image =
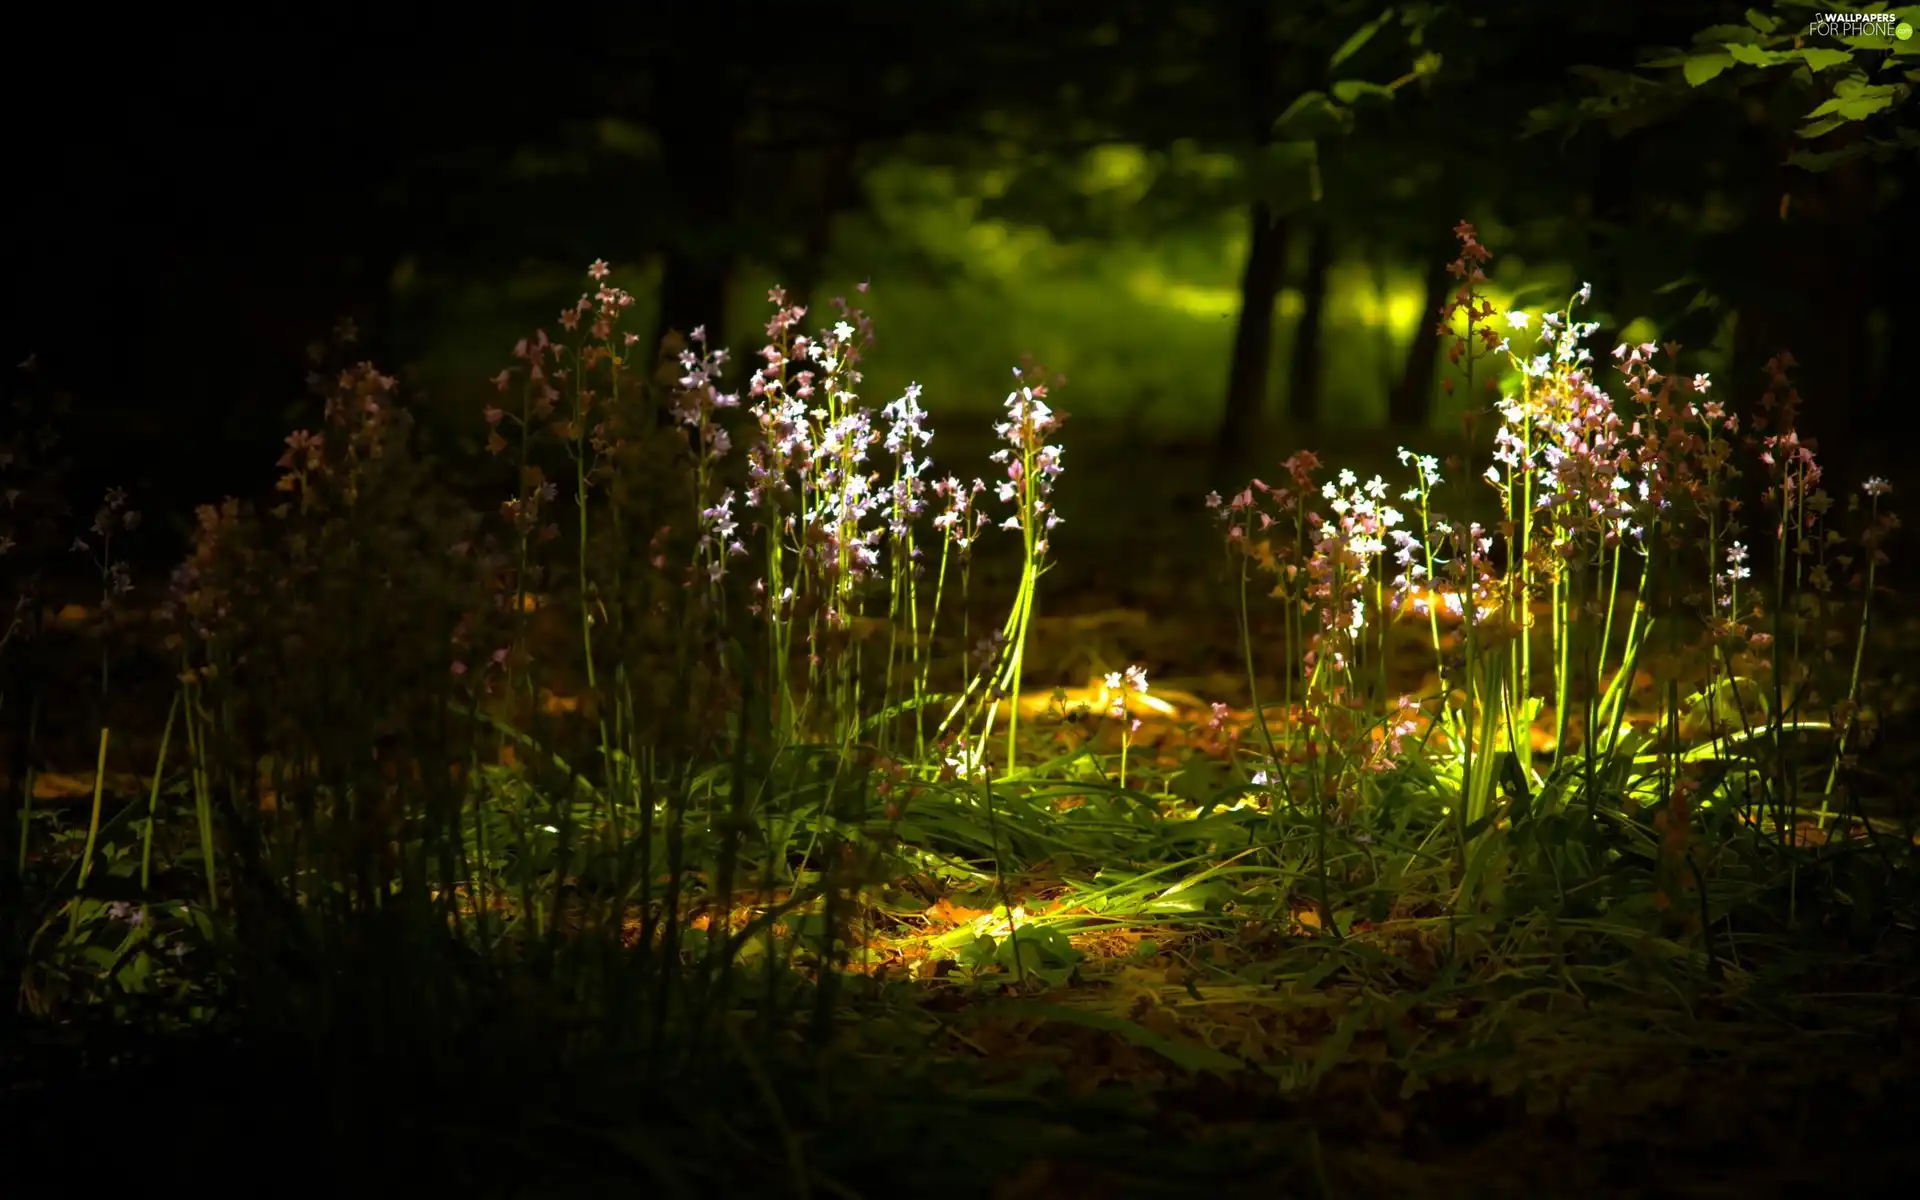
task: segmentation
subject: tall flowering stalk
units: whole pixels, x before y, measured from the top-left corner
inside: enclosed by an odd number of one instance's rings
[[[1828,817],[1828,799],[1832,794],[1842,766],[1846,764],[1861,729],[1859,691],[1879,566],[1886,564],[1885,542],[1900,525],[1895,514],[1881,511],[1880,500],[1891,491],[1891,486],[1884,478],[1872,477],[1861,488],[1867,499],[1867,525],[1860,538],[1866,561],[1860,578],[1861,596],[1858,623],[1846,694],[1837,722],[1841,730],[1836,739],[1834,755],[1823,790],[1820,818],[1823,827]],[[1855,506],[1859,503],[1857,496],[1852,498]]]
[[[747,555],[733,510],[735,492],[719,484],[719,469],[731,448],[730,436],[720,419],[721,412],[738,407],[738,396],[720,391],[717,384],[728,357],[726,350],[709,348],[704,327],[695,327],[688,339],[699,349],[682,351],[678,360],[686,373],[677,379],[679,389],[670,409],[674,420],[685,429],[691,449],[697,536],[695,567],[697,579],[706,589],[712,613],[724,612],[721,588],[729,559]]]
[[[1045,384],[1022,385],[1006,397],[1006,419],[994,427],[1005,445],[991,456],[1005,468],[1005,478],[997,485],[997,498],[1014,510],[1000,522],[1000,528],[1022,534],[1023,568],[1016,599],[1005,622],[978,647],[980,666],[941,724],[938,737],[969,746],[956,768],[963,776],[980,772],[1001,701],[1014,697],[1008,728],[1008,770],[1017,764],[1018,696],[1026,637],[1031,623],[1039,579],[1047,569],[1051,531],[1062,523],[1051,500],[1053,484],[1061,472],[1062,447],[1046,441],[1066,420],[1047,404]],[[971,520],[973,492],[963,494],[954,480],[943,487],[950,507],[940,516],[949,532]]]
[[[869,464],[869,456],[884,438],[854,389],[863,379],[857,365],[872,336],[869,320],[840,300],[841,320],[812,338],[792,333],[806,310],[786,305],[784,293],[776,288],[768,297],[776,307],[759,367],[749,385],[750,409],[761,435],[749,452],[748,506],[757,512],[766,536],[765,574],[755,585],[755,605],[772,626],[773,671],[789,736],[810,726],[850,740],[859,729],[861,644],[853,634],[871,588],[883,575],[883,548],[892,538],[894,579],[889,595],[897,618],[911,620],[918,601],[910,580],[898,579],[913,563],[912,524],[923,508],[921,475],[927,464],[911,446],[929,439],[916,388],[885,409],[896,470],[889,486]],[[795,631],[805,623],[808,678],[796,699],[789,672]]]
[[[609,479],[623,443],[617,432],[621,407],[637,391],[632,357],[639,335],[619,329],[634,303],[633,295],[607,282],[612,270],[603,259],[587,267],[588,289],[558,314],[558,322],[572,341],[553,341],[543,328],[515,343],[512,363],[492,378],[501,393],[520,392],[518,413],[489,404],[483,413],[489,429],[488,451],[499,456],[513,445],[500,433],[503,426],[516,431],[520,491],[500,510],[512,527],[517,554],[513,601],[517,643],[524,639],[535,548],[560,536],[548,510],[559,499],[559,489],[532,461],[534,447],[547,435],[560,445],[573,465],[572,495],[578,522],[574,556],[579,588],[578,617],[588,694],[597,695],[601,684],[593,630],[608,611],[589,566],[589,498],[595,488]],[[726,453],[725,433],[715,427],[710,439],[704,426],[696,450],[697,496],[706,496],[710,460]],[[710,396],[701,367],[716,375],[723,355],[703,364],[683,354],[683,364],[691,373],[681,386]],[[602,756],[611,765],[610,732],[601,720]]]
[[[919,605],[920,554],[915,537],[919,517],[926,511],[929,486],[923,477],[931,462],[919,453],[932,440],[933,432],[926,427],[927,413],[919,404],[921,386],[911,383],[903,395],[884,407],[881,414],[888,424],[883,446],[894,460],[893,478],[888,488],[887,525],[891,572],[889,578],[889,645],[883,702],[890,706],[895,703],[894,684],[897,664],[904,668],[911,691],[916,753],[924,754],[924,725],[921,711],[925,701],[923,669],[927,639],[921,636]],[[903,624],[908,635],[907,662],[900,664],[899,637]]]
[[[1385,695],[1386,675],[1380,671],[1377,690],[1361,686],[1359,663],[1362,652],[1385,658],[1385,623],[1390,619],[1384,551],[1404,516],[1385,501],[1388,488],[1378,477],[1363,484],[1351,470],[1315,489],[1316,458],[1303,452],[1286,460],[1287,482],[1277,487],[1256,479],[1228,502],[1213,494],[1207,500],[1225,523],[1228,552],[1240,554],[1241,643],[1266,763],[1252,775],[1252,783],[1284,799],[1286,812],[1306,808],[1315,833],[1314,867],[1323,919],[1334,930],[1327,850],[1332,822],[1347,820],[1370,775],[1389,769],[1419,725],[1406,715],[1412,698],[1402,697],[1393,716],[1383,723],[1368,715],[1369,700]],[[1260,702],[1246,607],[1247,573],[1256,561],[1277,575],[1273,595],[1284,602],[1289,646],[1298,656],[1300,683],[1297,705],[1293,669],[1284,673],[1285,751],[1277,746]],[[1316,493],[1332,516],[1324,516],[1310,505]],[[1272,806],[1276,822],[1284,809]]]
[[[1312,452],[1301,450],[1282,463],[1288,482],[1273,486],[1257,478],[1228,501],[1215,492],[1205,501],[1223,523],[1227,551],[1238,567],[1238,618],[1245,670],[1255,719],[1266,761],[1257,774],[1260,786],[1274,785],[1292,803],[1291,771],[1294,755],[1280,753],[1261,701],[1252,647],[1252,631],[1247,609],[1249,576],[1256,563],[1276,577],[1271,596],[1282,601],[1287,647],[1296,648],[1306,645],[1306,617],[1310,613],[1308,559],[1311,530],[1317,529],[1324,519],[1309,506],[1318,490],[1314,477],[1320,462]],[[1282,712],[1290,723],[1307,714],[1304,706],[1296,710],[1295,671],[1290,669],[1282,674]]]
[[[964,683],[968,677],[966,654],[969,633],[972,550],[987,522],[986,514],[974,502],[986,489],[986,483],[977,477],[967,486],[956,477],[950,476],[931,485],[931,490],[943,506],[932,522],[941,535],[941,555],[936,575],[932,610],[929,620],[929,629],[937,627],[943,601],[949,561],[957,557],[960,565],[961,587],[961,657],[959,677]],[[928,655],[922,659],[916,684],[918,698],[927,696],[932,657],[929,649]],[[916,710],[916,744],[924,757],[923,735]]]
[[[1502,419],[1486,479],[1501,495],[1503,518],[1499,527],[1511,551],[1505,602],[1509,618],[1523,633],[1513,655],[1506,715],[1508,741],[1518,762],[1532,757],[1521,752],[1522,730],[1549,701],[1554,718],[1553,767],[1558,768],[1567,744],[1577,665],[1590,698],[1600,665],[1591,630],[1616,590],[1603,569],[1611,546],[1617,571],[1619,539],[1630,526],[1626,493],[1635,463],[1611,397],[1591,379],[1591,351],[1583,344],[1598,324],[1573,320],[1574,308],[1590,300],[1590,287],[1584,284],[1563,309],[1540,318],[1537,353],[1526,356],[1501,339],[1519,380],[1519,392],[1505,396],[1497,407]],[[1548,686],[1544,695],[1534,694],[1534,598],[1545,598],[1548,616]],[[1505,320],[1516,335],[1529,329],[1530,314],[1514,311]]]
[[[764,575],[754,583],[752,610],[766,619],[771,630],[769,667],[781,727],[789,737],[794,731],[799,714],[789,675],[796,604],[797,557],[800,552],[795,476],[804,473],[811,462],[809,407],[814,375],[803,367],[789,385],[789,365],[805,362],[809,339],[794,332],[808,310],[803,306],[787,305],[784,290],[775,287],[767,297],[776,310],[766,327],[767,342],[758,354],[762,361],[749,382],[749,410],[757,426],[757,437],[748,450],[748,507],[758,512],[766,538]]]
[[[1392,581],[1393,612],[1406,611],[1416,617],[1426,618],[1443,720],[1454,744],[1460,744],[1458,712],[1444,700],[1451,694],[1454,673],[1444,647],[1440,624],[1441,604],[1437,603],[1438,567],[1435,546],[1445,527],[1434,506],[1434,491],[1444,482],[1438,460],[1400,447],[1397,454],[1402,464],[1414,467],[1416,485],[1402,493],[1401,501],[1415,505],[1419,530],[1404,528],[1390,531],[1394,562],[1400,569]]]
[[[522,365],[503,368],[491,381],[503,395],[519,386],[518,412],[489,404],[482,413],[489,429],[487,450],[498,457],[514,446],[516,454],[516,495],[500,504],[500,514],[510,527],[514,558],[510,594],[502,591],[495,599],[512,614],[511,647],[501,657],[507,673],[506,690],[510,695],[532,687],[525,668],[529,610],[536,604],[533,580],[536,547],[559,537],[558,526],[547,519],[547,507],[557,499],[558,489],[531,460],[536,436],[549,424],[564,396],[555,383],[566,379],[567,346],[551,341],[543,329],[515,344],[512,354]],[[562,323],[577,325],[579,309],[571,306],[561,312]],[[513,443],[501,433],[502,426],[516,431]]]
[[[1132,736],[1141,727],[1141,721],[1130,713],[1128,693],[1147,694],[1148,686],[1145,669],[1137,666],[1129,666],[1122,672],[1110,672],[1105,676],[1104,683],[1108,707],[1107,716],[1120,724],[1121,744],[1118,781],[1121,787],[1125,788],[1127,777],[1127,762]]]
[[[1605,747],[1593,746],[1599,760],[1611,760],[1621,736],[1626,705],[1653,622],[1653,595],[1658,557],[1678,549],[1689,514],[1711,506],[1711,493],[1696,469],[1708,444],[1695,424],[1688,394],[1704,394],[1710,381],[1698,375],[1690,386],[1676,369],[1660,370],[1654,362],[1661,349],[1653,343],[1621,344],[1612,351],[1630,407],[1620,469],[1613,474],[1610,501],[1616,505],[1605,523],[1604,552],[1607,556],[1607,604],[1599,638],[1599,660],[1611,653],[1622,558],[1628,551],[1640,555],[1641,565],[1624,632],[1620,668],[1591,705],[1598,713],[1588,721],[1595,744],[1604,733]],[[1716,510],[1706,539],[1710,574],[1724,530]],[[1714,406],[1699,411],[1715,413],[1721,428],[1730,433],[1736,426]],[[1670,342],[1665,349],[1667,365],[1673,369],[1680,346]],[[1706,462],[1716,461],[1719,452],[1708,452]]]
[[[1754,424],[1760,447],[1759,457],[1769,476],[1762,500],[1771,511],[1775,546],[1770,649],[1771,663],[1772,718],[1776,728],[1783,729],[1798,706],[1804,683],[1804,670],[1799,660],[1802,614],[1789,604],[1789,595],[1800,596],[1810,560],[1820,542],[1820,523],[1831,501],[1820,485],[1823,472],[1815,456],[1816,446],[1801,439],[1797,424],[1800,398],[1789,373],[1797,365],[1790,354],[1783,353],[1768,361],[1769,389],[1762,395]],[[1790,827],[1796,782],[1784,755],[1776,755],[1774,809],[1777,823],[1782,831]],[[1794,694],[1786,693],[1791,675]]]
[[[991,457],[1005,468],[1006,478],[998,484],[997,498],[1014,509],[1001,523],[1002,528],[1020,533],[1024,567],[1015,601],[1001,632],[1003,650],[988,693],[995,709],[1002,697],[1011,697],[1007,738],[1007,765],[1009,772],[1017,766],[1018,703],[1025,646],[1036,602],[1038,581],[1048,568],[1050,533],[1063,522],[1052,505],[1052,488],[1061,471],[1062,447],[1046,440],[1062,426],[1066,414],[1056,412],[1046,403],[1047,387],[1043,384],[1023,385],[1010,392],[1005,403],[1006,420],[995,425],[995,433],[1007,444]],[[990,708],[987,723],[989,732],[993,718]],[[987,733],[982,734],[980,748],[984,749]]]

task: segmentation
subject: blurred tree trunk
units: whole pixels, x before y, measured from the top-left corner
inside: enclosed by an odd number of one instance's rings
[[[1450,279],[1447,267],[1455,252],[1450,249],[1430,259],[1423,285],[1421,306],[1405,356],[1399,379],[1388,397],[1388,419],[1391,427],[1407,429],[1424,429],[1431,423],[1433,390],[1441,340],[1434,332],[1449,289]]]
[[[1277,211],[1264,199],[1255,199],[1249,206],[1249,245],[1242,277],[1240,305],[1230,363],[1226,402],[1216,437],[1215,460],[1223,469],[1240,467],[1250,460],[1264,421],[1272,357],[1274,310],[1288,266],[1292,227],[1290,217]],[[1236,30],[1239,41],[1239,80],[1248,133],[1255,148],[1271,142],[1274,123],[1280,114],[1279,75],[1281,48],[1275,43],[1270,0],[1248,0],[1238,7]]]
[[[704,327],[709,347],[725,347],[727,298],[738,252],[736,214],[740,162],[737,139],[746,114],[744,90],[721,80],[717,86],[708,65],[690,54],[669,55],[655,79],[656,111],[671,111],[689,95],[705,96],[706,119],[698,124],[666,120],[658,131],[665,189],[664,222],[657,245],[662,261],[659,308],[652,345],[659,347],[670,331],[686,337],[696,328]]]
[[[1770,390],[1767,362],[1783,350],[1791,351],[1797,364],[1789,373],[1802,401],[1798,425],[1801,436],[1818,444],[1823,477],[1820,485],[1838,501],[1855,492],[1868,474],[1889,463],[1888,437],[1874,438],[1873,430],[1885,417],[1866,394],[1874,273],[1871,253],[1835,253],[1835,247],[1849,245],[1872,220],[1872,203],[1857,159],[1816,175],[1785,166],[1782,150],[1778,190],[1759,201],[1767,211],[1754,216],[1751,260],[1770,269],[1749,279],[1735,329],[1730,396],[1745,431],[1760,437],[1774,431],[1754,428],[1762,397]],[[1758,501],[1768,482],[1766,468],[1755,465],[1739,483],[1748,539],[1755,549],[1756,573],[1770,566],[1777,515]]]
[[[807,305],[810,315],[821,315],[815,291],[819,288],[831,246],[833,224],[837,217],[855,208],[861,197],[860,181],[855,170],[857,148],[852,142],[838,142],[809,157],[817,159],[821,177],[805,217],[798,254],[784,281],[790,303]]]
[[[1889,463],[1883,445],[1891,438],[1873,436],[1874,428],[1886,429],[1869,393],[1870,317],[1873,304],[1875,255],[1869,251],[1834,252],[1874,226],[1872,201],[1863,159],[1854,159],[1814,177],[1816,189],[1808,198],[1809,217],[1818,224],[1817,230],[1788,228],[1796,243],[1800,302],[1808,320],[1804,332],[1795,333],[1796,356],[1807,364],[1799,374],[1805,407],[1804,433],[1820,442],[1825,489],[1838,500],[1857,490],[1866,477]]]
[[[1848,437],[1874,415],[1864,393],[1874,281],[1871,253],[1839,254],[1833,250],[1866,227],[1872,215],[1858,159],[1819,175],[1783,168],[1783,191],[1767,198],[1759,242],[1755,261],[1770,265],[1740,310],[1735,335],[1735,396],[1744,419],[1751,421],[1759,396],[1767,390],[1766,362],[1781,350],[1791,349],[1799,365],[1792,373],[1803,401],[1802,432],[1829,447],[1822,456],[1832,468],[1842,455],[1869,460],[1869,439]]]
[[[696,328],[703,328],[709,345],[717,348],[726,345],[725,312],[733,265],[712,249],[691,250],[676,241],[664,251],[659,313],[653,345],[659,346],[671,332],[686,340]]]
[[[1222,463],[1241,464],[1257,439],[1264,412],[1272,354],[1275,309],[1288,264],[1291,228],[1289,219],[1275,217],[1267,204],[1255,201],[1250,210],[1250,243],[1241,286],[1241,302],[1233,345],[1226,405],[1218,432],[1216,448]]]
[[[1295,328],[1290,365],[1287,403],[1289,421],[1296,428],[1311,428],[1318,424],[1324,369],[1322,340],[1329,276],[1334,257],[1334,244],[1328,224],[1321,219],[1314,223],[1309,244],[1306,273],[1302,283],[1303,310]]]

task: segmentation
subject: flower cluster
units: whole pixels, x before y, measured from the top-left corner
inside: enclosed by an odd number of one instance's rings
[[[209,641],[232,617],[237,596],[220,569],[240,528],[243,513],[239,499],[229,497],[220,505],[201,505],[196,510],[196,527],[189,556],[173,569],[167,598],[159,611],[163,620],[180,623],[200,641]],[[178,632],[169,635],[168,648],[179,648],[184,640]]]
[[[1546,348],[1528,360],[1513,356],[1522,381],[1522,393],[1504,397],[1497,408],[1503,420],[1495,435],[1494,464],[1487,469],[1487,480],[1500,490],[1510,512],[1516,502],[1529,506],[1552,534],[1538,549],[1569,559],[1637,529],[1629,514],[1634,460],[1626,441],[1626,429],[1609,394],[1592,379],[1591,354],[1583,342],[1597,330],[1598,323],[1571,320],[1572,307],[1590,297],[1590,285],[1583,285],[1564,313],[1547,313],[1541,318],[1538,339]],[[1516,331],[1528,328],[1528,314],[1512,313],[1507,320]]]
[[[1056,414],[1046,402],[1045,384],[1017,387],[1005,400],[1006,420],[995,425],[995,432],[1007,445],[993,454],[991,460],[1006,467],[1006,479],[999,484],[997,494],[1002,503],[1013,505],[1014,511],[1000,524],[1003,529],[1022,531],[1037,563],[1045,559],[1050,532],[1062,523],[1050,500],[1053,484],[1061,472],[1062,446],[1045,441],[1064,423],[1065,414]]]
[[[1137,732],[1140,726],[1139,718],[1129,719],[1128,692],[1144,695],[1149,691],[1145,669],[1133,664],[1121,671],[1107,673],[1104,680],[1108,717],[1117,720],[1128,721],[1128,732]]]
[[[1640,541],[1656,523],[1671,525],[1682,513],[1674,507],[1682,501],[1693,515],[1711,514],[1724,499],[1720,494],[1733,473],[1727,458],[1732,445],[1718,434],[1738,431],[1738,420],[1715,401],[1689,401],[1688,396],[1704,396],[1712,384],[1705,374],[1687,380],[1674,369],[1663,373],[1653,364],[1657,353],[1663,349],[1670,367],[1677,358],[1680,344],[1670,342],[1663,348],[1651,343],[1616,346],[1612,354],[1636,414],[1626,430],[1633,471],[1623,532]]]
[[[1337,480],[1326,483],[1320,492],[1334,516],[1320,521],[1312,531],[1313,549],[1307,565],[1307,596],[1316,608],[1320,626],[1310,644],[1306,660],[1309,670],[1322,657],[1336,670],[1347,669],[1356,637],[1367,625],[1367,589],[1393,530],[1403,520],[1401,512],[1385,503],[1388,488],[1378,475],[1362,484],[1351,470],[1342,470]]]
[[[925,425],[928,413],[918,404],[922,389],[918,383],[911,383],[902,396],[883,407],[881,415],[889,424],[882,444],[894,457],[896,466],[894,479],[889,489],[890,505],[887,528],[897,545],[906,541],[913,521],[925,511],[926,484],[922,477],[931,462],[918,454],[916,446],[925,447],[934,435]]]
[[[1312,476],[1321,464],[1311,451],[1299,451],[1283,462],[1291,484],[1271,485],[1257,478],[1227,501],[1216,492],[1206,496],[1206,505],[1224,525],[1227,546],[1257,553],[1290,579],[1299,571],[1298,563],[1273,561],[1276,556],[1285,557],[1288,547],[1276,548],[1263,539],[1277,526],[1285,526],[1289,518],[1297,541],[1304,539],[1304,530],[1319,524],[1322,518],[1307,507],[1308,500],[1317,490]]]
[[[88,529],[93,541],[84,536],[75,538],[71,547],[73,551],[92,555],[103,585],[103,611],[112,605],[115,598],[126,594],[134,588],[126,561],[113,558],[112,543],[114,533],[122,531],[131,532],[139,527],[142,514],[127,507],[127,492],[117,487],[108,490]],[[98,552],[94,551],[94,540],[98,542]]]
[[[1492,257],[1491,252],[1477,240],[1477,231],[1471,223],[1461,220],[1453,230],[1461,245],[1460,254],[1448,267],[1448,273],[1461,284],[1439,315],[1438,336],[1450,339],[1447,355],[1449,364],[1471,375],[1474,364],[1487,356],[1500,351],[1503,339],[1490,323],[1495,308],[1478,292],[1477,285],[1487,281],[1484,266]],[[1453,380],[1442,379],[1442,387],[1450,395],[1454,392]],[[1456,317],[1465,321],[1465,329],[1458,331],[1454,328]],[[1495,390],[1495,381],[1489,377],[1487,384],[1488,390]]]
[[[968,554],[987,522],[986,515],[974,506],[975,498],[986,491],[986,483],[977,477],[970,485],[963,485],[958,478],[950,476],[931,485],[935,495],[945,505],[932,522],[949,539],[952,546],[964,556]]]
[[[685,372],[677,379],[678,390],[670,408],[675,421],[688,429],[696,456],[701,459],[716,462],[724,458],[731,449],[730,435],[717,419],[720,411],[739,407],[739,396],[719,391],[718,381],[728,359],[727,350],[708,348],[705,327],[694,328],[688,337],[700,350],[682,350],[678,361]]]
[[[1467,619],[1470,596],[1474,627],[1484,626],[1504,611],[1501,588],[1493,565],[1493,536],[1478,521],[1459,525],[1446,517],[1435,517],[1430,524],[1432,539],[1448,550],[1431,558],[1433,586],[1427,596],[1415,596],[1412,607],[1416,614],[1426,616],[1430,610],[1452,622]]]
[[[770,591],[774,616],[787,619],[800,592],[809,590],[833,629],[846,630],[857,613],[861,588],[878,572],[882,542],[890,529],[899,537],[922,507],[920,475],[926,464],[913,448],[930,440],[917,386],[882,411],[891,423],[885,440],[899,467],[893,488],[882,486],[880,474],[869,466],[869,455],[884,439],[855,389],[863,378],[857,363],[871,339],[869,319],[838,299],[842,318],[813,338],[793,333],[806,309],[787,305],[785,293],[777,288],[768,294],[777,311],[767,325],[768,340],[748,388],[749,408],[760,434],[748,453],[747,505],[758,512],[770,535],[768,571],[754,586],[762,604]]]
[[[357,500],[362,466],[383,456],[395,419],[393,396],[398,382],[364,361],[341,372],[327,392],[323,412],[324,428],[319,432],[297,430],[286,438],[287,449],[277,464],[283,472],[276,489],[296,495],[303,513],[325,504],[318,485],[323,478],[332,481],[332,495],[350,508]]]

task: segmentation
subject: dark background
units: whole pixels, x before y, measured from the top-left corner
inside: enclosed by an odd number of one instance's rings
[[[1807,422],[1848,484],[1874,469],[1905,478],[1898,340],[1913,325],[1914,240],[1899,235],[1915,181],[1912,149],[1811,172],[1789,164],[1800,120],[1826,84],[1737,69],[1701,88],[1638,62],[1716,22],[1743,22],[1742,4],[1385,6],[1359,3],[854,2],[783,6],[713,1],[557,11],[387,7],[145,13],[133,18],[40,9],[5,30],[4,365],[37,356],[11,394],[70,395],[77,504],[118,483],[153,512],[171,512],[268,482],[279,439],[302,420],[306,347],[350,314],[363,332],[360,349],[431,398],[456,386],[410,368],[451,331],[450,296],[573,272],[597,256],[646,274],[652,328],[703,323],[744,352],[757,330],[726,327],[729,307],[771,273],[822,313],[827,279],[862,276],[861,254],[952,297],[970,287],[967,263],[892,244],[871,217],[876,172],[1002,172],[1004,186],[975,214],[1095,248],[1234,228],[1235,334],[1208,368],[1224,382],[1179,397],[1182,417],[1225,469],[1280,444],[1313,444],[1328,415],[1329,267],[1357,258],[1412,274],[1427,327],[1460,216],[1493,222],[1532,277],[1593,280],[1603,353],[1636,318],[1700,349],[1741,403],[1753,401],[1766,355],[1789,344],[1806,365]],[[1171,164],[1193,148],[1252,165],[1293,99],[1344,78],[1391,83],[1431,53],[1440,65],[1321,139],[1319,199],[1285,179],[1251,191],[1169,167],[1124,201],[1074,185],[1090,148],[1126,144]],[[1382,383],[1385,443],[1446,429],[1431,338],[1362,366]],[[1129,396],[1075,394],[1075,419],[1092,423],[1129,409]],[[1899,108],[1817,144],[1899,136]],[[1329,62],[1350,35],[1385,13],[1382,30],[1336,67]],[[578,291],[567,283],[518,304],[544,316]],[[471,444],[444,430],[435,447],[455,461]],[[176,553],[179,539],[163,528],[149,552]],[[1072,335],[1033,328],[1036,349]]]

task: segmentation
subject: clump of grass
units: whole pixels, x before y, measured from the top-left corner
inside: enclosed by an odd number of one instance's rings
[[[1491,256],[1463,222],[1454,273],[1463,283],[1442,317],[1457,324],[1450,357],[1469,379],[1495,354],[1511,368],[1483,481],[1494,489],[1499,515],[1493,528],[1445,514],[1440,462],[1402,449],[1414,479],[1393,504],[1389,484],[1344,473],[1316,490],[1311,455],[1289,459],[1285,485],[1257,481],[1227,502],[1212,496],[1239,562],[1274,572],[1301,666],[1289,674],[1282,734],[1266,733],[1256,778],[1283,808],[1310,814],[1317,831],[1352,827],[1394,779],[1416,781],[1449,818],[1454,868],[1448,912],[1472,915],[1497,900],[1513,873],[1546,866],[1567,894],[1595,864],[1559,856],[1529,865],[1515,857],[1543,822],[1652,828],[1653,905],[1699,937],[1726,930],[1727,914],[1709,898],[1702,836],[1728,836],[1714,809],[1773,846],[1884,833],[1837,784],[1859,711],[1860,657],[1823,700],[1814,675],[1822,619],[1869,626],[1876,571],[1894,522],[1878,507],[1888,485],[1872,479],[1852,498],[1859,558],[1835,527],[1811,442],[1802,438],[1785,354],[1768,364],[1772,386],[1749,430],[1712,395],[1709,377],[1656,368],[1654,344],[1614,348],[1622,401],[1599,385],[1584,341],[1598,326],[1574,319],[1589,290],[1538,319],[1537,353],[1515,348],[1537,319],[1511,312],[1501,334],[1476,287]],[[1403,615],[1426,625],[1433,692],[1382,707],[1388,625]],[[1772,588],[1751,588],[1738,494],[1740,451],[1767,476],[1765,525],[1775,545]],[[1648,654],[1665,652],[1652,694],[1633,695]],[[1834,566],[1853,568],[1853,598],[1836,606]],[[1824,739],[1831,751],[1808,759],[1809,738]],[[1704,960],[1723,968],[1723,946]]]

